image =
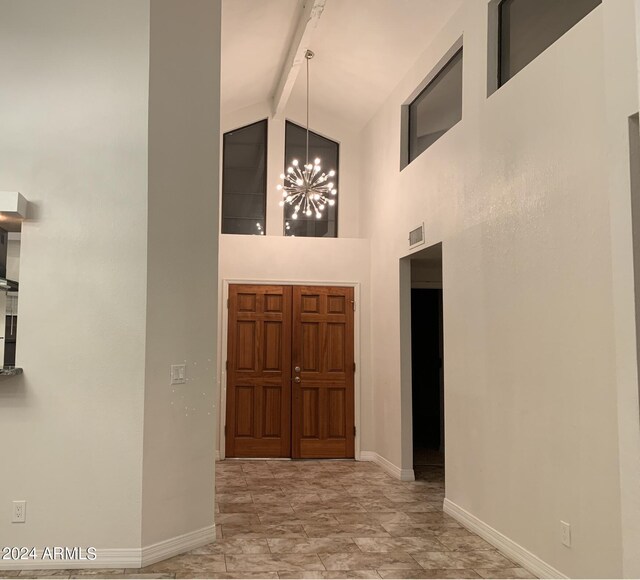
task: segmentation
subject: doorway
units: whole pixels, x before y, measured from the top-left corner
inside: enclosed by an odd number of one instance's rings
[[[354,458],[354,289],[349,287],[269,285],[245,285],[231,284],[229,288],[227,358],[227,388],[225,438],[226,457],[315,459],[324,458]]]
[[[445,461],[444,388],[443,300],[442,279],[442,254],[441,243],[416,254],[411,257],[411,401],[412,417],[413,469],[417,480],[443,472]]]

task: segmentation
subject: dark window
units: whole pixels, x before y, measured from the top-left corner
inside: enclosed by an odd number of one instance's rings
[[[331,179],[338,191],[335,201],[335,205],[326,207],[320,220],[313,216],[308,217],[300,212],[296,220],[291,217],[295,212],[295,208],[287,203],[284,207],[284,236],[313,237],[337,237],[337,225],[338,207],[340,195],[339,180],[339,144],[310,131],[309,136],[309,159],[312,163],[315,158],[320,158],[320,165],[325,173],[334,170],[337,174]],[[285,138],[285,169],[291,165],[295,158],[303,165],[306,161],[306,129],[287,120]]]
[[[409,164],[462,119],[462,90],[463,52],[461,48],[409,106]]]
[[[504,84],[575,25],[600,4],[602,0],[503,0],[499,6],[499,86]]]
[[[224,134],[223,141],[222,213],[222,234],[232,234],[264,235],[266,227],[266,176],[267,154],[267,119]]]

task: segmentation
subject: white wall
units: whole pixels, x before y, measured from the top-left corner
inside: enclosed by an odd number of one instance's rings
[[[376,452],[405,469],[411,456],[402,449],[403,400],[410,386],[409,357],[401,357],[399,259],[408,254],[407,232],[424,219],[426,246],[443,241],[447,498],[562,572],[577,577],[615,577],[623,574],[615,337],[612,277],[612,231],[608,190],[606,115],[612,111],[623,117],[627,111],[609,107],[605,89],[605,44],[611,40],[604,28],[604,11],[623,11],[629,2],[608,0],[494,94],[487,99],[487,2],[467,2],[418,60],[362,134],[362,187],[371,202],[362,207],[363,232],[371,238],[372,369]],[[463,33],[465,50],[463,120],[403,171],[399,173],[401,105]],[[560,519],[572,524],[573,544],[570,550],[560,544]],[[628,87],[617,84],[606,90],[626,93]],[[625,55],[636,48],[623,44]]]
[[[149,1],[1,0],[0,11],[0,74],[3,84],[0,97],[0,181],[7,190],[21,191],[31,202],[30,219],[23,226],[20,269],[20,332],[16,358],[26,371],[23,376],[0,382],[0,439],[11,448],[11,459],[4,460],[0,478],[0,535],[3,545],[28,546],[64,545],[115,548],[140,546],[142,463],[142,438],[146,289],[147,153]],[[11,524],[11,500],[27,499],[27,523]]]
[[[151,26],[149,140],[149,251],[147,305],[147,347],[146,351],[142,544],[146,545],[208,527],[211,542],[215,539],[214,516],[214,482],[216,395],[216,375],[218,212],[218,180],[220,76],[220,1],[190,0],[188,7],[176,0],[154,0],[151,6]],[[169,386],[170,364],[187,363],[186,385]]]
[[[634,2],[624,2],[606,2],[603,7],[603,29],[605,41],[604,64],[606,93],[606,152],[607,186],[610,203],[612,274],[615,340],[619,451],[623,552],[623,572],[625,577],[640,577],[640,486],[640,422],[638,418],[638,348],[637,344],[640,296],[633,292],[640,288],[640,270],[636,268],[634,284],[634,229],[636,245],[640,229],[637,211],[632,225],[631,190],[631,163],[636,173],[640,168],[637,157],[631,161],[631,132],[635,131],[638,139],[637,126],[630,125],[630,118],[638,113],[638,85],[637,30],[635,25]],[[638,184],[634,183],[634,206],[638,205]],[[635,246],[635,263],[640,264],[640,247]]]

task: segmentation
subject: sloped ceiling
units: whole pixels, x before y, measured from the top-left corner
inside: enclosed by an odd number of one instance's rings
[[[311,64],[311,105],[350,121],[356,127],[365,126],[420,54],[430,43],[463,0],[326,0],[324,11],[314,32],[310,46],[316,55]],[[222,114],[272,99],[305,0],[223,0],[222,41]],[[303,68],[293,89],[292,100],[305,99],[305,79]]]

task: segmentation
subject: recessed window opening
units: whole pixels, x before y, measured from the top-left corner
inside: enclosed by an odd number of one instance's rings
[[[284,209],[284,236],[311,237],[337,237],[337,225],[339,200],[340,196],[338,195],[333,206],[326,207],[321,218],[317,219],[315,215],[307,216],[302,213],[297,214],[297,220],[292,217],[295,212],[295,207],[285,204]],[[339,192],[339,144],[316,133],[309,131],[309,159],[320,158],[323,170],[329,171],[333,169],[336,173],[332,180]],[[293,164],[293,159],[302,160],[306,159],[306,129],[287,120],[285,131],[285,169]]]
[[[267,136],[268,124],[266,119],[247,126],[225,133],[223,139],[222,213],[222,234],[264,235],[266,230],[266,198]]]
[[[498,59],[498,87],[503,85],[574,26],[594,9],[601,4],[602,0],[502,0],[498,6],[498,34],[499,38]]]
[[[463,52],[461,48],[447,63],[435,77],[408,107],[409,137],[409,164],[415,159],[462,119],[462,100]]]

